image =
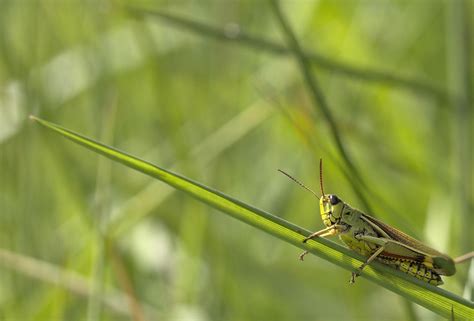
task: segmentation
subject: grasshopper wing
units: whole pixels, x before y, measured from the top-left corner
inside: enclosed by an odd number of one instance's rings
[[[420,241],[368,215],[364,214],[360,217],[374,227],[377,231],[381,231],[391,239],[393,240],[387,246],[387,255],[402,258],[418,261],[422,262],[439,274],[448,276],[455,274],[455,267],[454,262],[450,257],[435,250],[427,246]]]

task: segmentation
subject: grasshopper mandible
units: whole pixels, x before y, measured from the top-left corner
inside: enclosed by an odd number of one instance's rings
[[[391,266],[417,278],[436,286],[443,284],[441,275],[451,276],[456,272],[455,264],[474,257],[474,251],[455,260],[425,245],[421,242],[398,230],[352,207],[333,194],[324,194],[322,175],[322,160],[320,160],[320,179],[321,197],[293,177],[281,170],[279,171],[319,198],[320,212],[325,228],[310,235],[303,240],[304,243],[313,238],[339,235],[343,243],[349,248],[368,258],[351,276],[350,283],[354,283],[356,278],[364,268],[375,259],[383,263]],[[301,261],[308,252],[304,251],[300,256]]]

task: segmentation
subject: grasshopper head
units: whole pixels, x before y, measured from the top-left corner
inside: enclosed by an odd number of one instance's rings
[[[324,224],[329,227],[337,222],[341,219],[343,207],[344,207],[344,202],[339,199],[336,195],[332,194],[324,195],[320,198],[320,213]]]
[[[327,227],[331,226],[335,224],[341,220],[342,213],[344,206],[344,202],[339,199],[336,195],[332,194],[324,194],[323,181],[322,159],[320,159],[320,187],[322,196],[320,198],[320,212],[323,222]]]

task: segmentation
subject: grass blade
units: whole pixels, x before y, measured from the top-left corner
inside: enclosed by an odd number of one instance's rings
[[[349,271],[354,271],[363,262],[364,258],[349,250],[331,241],[321,238],[304,243],[301,242],[310,232],[276,216],[256,208],[190,179],[157,166],[109,146],[100,143],[60,126],[30,115],[29,117],[43,126],[95,152],[143,173],[158,179],[223,212],[293,245],[306,250]],[[362,277],[378,284],[402,296],[408,300],[417,303],[446,318],[450,317],[452,308],[456,316],[456,320],[474,320],[474,303],[440,288],[434,287],[406,274],[379,263],[372,263],[362,273]]]

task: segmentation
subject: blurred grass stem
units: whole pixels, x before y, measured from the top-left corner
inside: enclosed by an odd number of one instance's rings
[[[28,276],[35,279],[61,287],[77,295],[87,297],[93,296],[93,289],[90,285],[91,283],[89,279],[75,272],[67,270],[47,262],[20,254],[9,251],[10,250],[0,248],[0,264],[14,271]],[[101,304],[116,313],[128,317],[132,315],[125,303],[127,294],[114,289],[110,289],[102,294],[104,295],[98,298]],[[153,307],[146,306],[147,311],[154,311],[153,315],[158,314]]]
[[[360,187],[366,187],[363,180],[346,149],[339,131],[337,127],[336,121],[327,103],[326,99],[318,82],[316,77],[312,74],[310,65],[308,59],[304,54],[300,45],[295,35],[288,22],[283,15],[279,6],[279,2],[275,0],[270,1],[273,10],[284,33],[288,43],[288,47],[291,48],[301,70],[311,98],[313,102],[314,108],[319,108],[329,127],[331,135],[344,162],[352,175],[352,179],[347,180],[352,186],[354,191],[359,198],[366,210],[372,213],[370,205],[363,193],[360,191]],[[358,184],[353,183],[354,178]]]
[[[447,99],[448,95],[445,91],[431,84],[414,77],[405,77],[382,71],[368,68],[361,68],[345,63],[340,62],[323,55],[305,50],[304,55],[307,60],[321,68],[327,70],[362,81],[385,84],[416,92],[443,100]],[[172,26],[184,29],[197,34],[223,41],[234,42],[244,46],[273,53],[279,55],[292,55],[292,49],[280,44],[258,37],[248,34],[240,30],[234,33],[210,25],[169,13],[157,10],[152,10],[131,6],[127,7],[129,12],[138,16],[150,16],[159,19]]]
[[[474,243],[474,237],[472,231],[474,225],[473,206],[473,172],[472,168],[473,164],[473,115],[474,102],[472,88],[473,84],[472,75],[473,57],[474,53],[472,49],[473,44],[472,19],[473,5],[472,1],[458,0],[452,0],[447,3],[448,41],[448,72],[450,89],[453,93],[451,103],[455,115],[453,119],[454,139],[453,143],[455,155],[454,164],[455,171],[454,180],[454,197],[461,223],[459,236],[460,240],[461,253],[471,251]],[[470,299],[474,299],[474,286],[470,290]]]

